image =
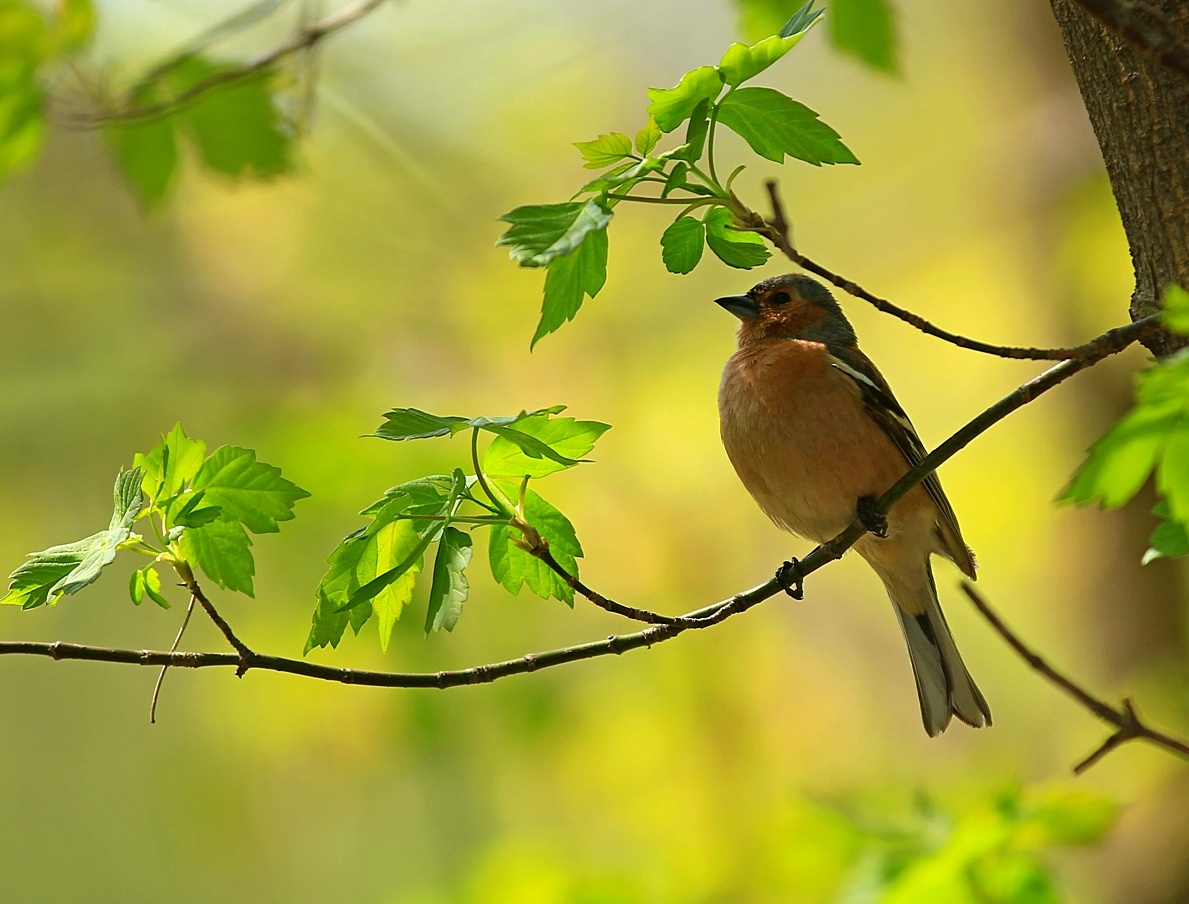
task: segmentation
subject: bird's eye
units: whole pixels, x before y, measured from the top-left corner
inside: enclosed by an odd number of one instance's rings
[[[790,295],[784,291],[779,291],[772,295],[770,299],[771,303],[781,305],[788,303],[790,300]]]

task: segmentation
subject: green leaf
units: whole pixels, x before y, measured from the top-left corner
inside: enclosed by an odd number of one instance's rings
[[[737,86],[770,67],[796,45],[819,19],[821,12],[810,12],[812,1],[801,8],[786,24],[780,34],[771,35],[750,46],[740,43],[734,43],[727,49],[718,66],[726,85]]]
[[[632,142],[628,135],[616,132],[601,134],[596,140],[574,143],[581,153],[585,161],[584,167],[594,169],[601,169],[615,164],[632,154]]]
[[[701,259],[706,238],[706,230],[704,224],[694,217],[682,216],[669,226],[662,235],[661,239],[663,263],[670,272],[680,274],[687,274],[695,268]]]
[[[897,72],[895,24],[893,11],[888,0],[831,0],[830,35],[833,43],[841,52],[853,55],[870,67],[888,73]]]
[[[706,243],[718,258],[730,266],[741,269],[751,269],[761,265],[769,259],[770,253],[763,241],[757,234],[732,228],[734,220],[729,210],[723,207],[715,207],[705,216]]]
[[[372,517],[382,508],[397,499],[403,499],[407,510],[414,509],[421,514],[442,514],[451,496],[455,483],[455,477],[448,475],[434,475],[417,479],[389,488],[381,498],[363,510],[361,514]]]
[[[802,104],[773,89],[757,87],[743,87],[725,96],[718,110],[718,121],[741,136],[757,154],[779,163],[788,155],[815,165],[859,162],[841,140],[837,133],[818,118],[818,114]]]
[[[291,145],[292,137],[272,97],[271,86],[276,72],[264,72],[205,91],[181,110],[174,114],[196,146],[205,167],[226,176],[268,178],[292,169]],[[169,83],[178,94],[238,66],[216,62],[198,57],[191,57],[178,64],[168,74]]]
[[[608,252],[607,235],[605,231],[592,232],[575,254],[553,259],[550,263],[546,276],[541,317],[531,343],[532,347],[542,338],[574,318],[587,296],[594,298],[605,283]]]
[[[572,255],[592,236],[604,234],[613,214],[594,199],[556,204],[533,205],[518,207],[499,218],[513,225],[497,240],[496,245],[511,245],[510,257],[522,267],[543,267],[558,259]]]
[[[1162,298],[1162,304],[1165,325],[1171,330],[1184,334],[1189,333],[1189,292],[1175,284],[1170,284],[1166,289]]]
[[[452,435],[466,429],[476,427],[483,429],[513,425],[525,419],[540,415],[550,415],[560,413],[566,406],[553,406],[530,411],[524,410],[515,416],[465,418],[454,416],[438,416],[413,408],[392,409],[384,415],[385,420],[371,436],[397,441]]]
[[[695,163],[701,158],[704,151],[709,128],[709,113],[710,103],[707,99],[699,102],[690,115],[684,144],[685,148],[681,153],[681,158],[690,163]]]
[[[573,606],[573,591],[567,583],[542,561],[516,545],[512,539],[520,537],[520,532],[509,525],[494,525],[489,540],[489,562],[494,578],[513,594],[518,594],[522,586],[527,585],[532,592],[543,599],[556,598]],[[572,523],[559,511],[530,488],[525,495],[525,518],[549,544],[549,548],[556,561],[571,574],[578,575],[576,558],[583,556]],[[501,490],[514,499],[519,493],[519,485],[497,480]]]
[[[104,127],[103,134],[124,177],[145,210],[153,210],[160,206],[168,194],[177,174],[180,160],[175,122],[172,117],[164,116],[160,118],[129,122],[116,122]]]
[[[64,594],[73,594],[96,580],[103,569],[114,560],[119,545],[131,537],[131,526],[138,518],[144,506],[144,497],[140,488],[142,473],[138,467],[118,474],[113,491],[113,513],[108,529],[72,543],[52,547],[29,555],[28,560],[11,574],[9,590],[0,602],[30,608],[55,603]]]
[[[163,438],[161,442],[146,454],[136,453],[133,464],[143,470],[142,490],[154,503],[177,496],[198,474],[206,455],[206,447],[204,442],[190,438],[179,421]]]
[[[162,586],[160,577],[153,564],[149,564],[133,572],[129,587],[130,596],[134,604],[139,606],[146,595],[155,603],[162,608],[167,609],[171,608],[170,604],[161,592]]]
[[[468,581],[464,573],[471,561],[473,553],[471,537],[466,533],[448,525],[442,533],[434,566],[425,626],[426,634],[443,629],[450,631],[454,629],[469,591]]]
[[[1179,436],[1175,449],[1183,449],[1189,427],[1189,354],[1184,351],[1158,362],[1137,376],[1137,403],[1091,447],[1087,459],[1072,478],[1060,500],[1081,505],[1097,500],[1104,508],[1119,507],[1137,493],[1162,457],[1167,460],[1171,457],[1167,451],[1174,437]],[[1189,494],[1183,465],[1171,460],[1159,475],[1162,491],[1176,494],[1172,509],[1178,520],[1185,520],[1184,512],[1189,511]]]
[[[337,646],[347,625],[352,624],[356,634],[374,613],[379,616],[382,646],[386,649],[392,626],[411,596],[415,575],[421,568],[419,552],[442,530],[442,522],[434,522],[422,535],[411,521],[398,519],[404,500],[397,500],[380,511],[368,527],[352,534],[343,540],[327,560],[330,566],[317,588],[318,602],[305,652],[325,645]]]
[[[1172,518],[1167,500],[1162,500],[1153,508],[1153,513],[1163,519],[1152,532],[1149,541],[1149,548],[1142,557],[1141,564],[1145,565],[1159,558],[1175,558],[1189,555],[1189,531],[1185,523],[1177,521]]]
[[[677,189],[686,187],[686,180],[689,170],[689,164],[684,161],[677,161],[669,172],[662,190],[661,197],[666,198],[673,191]]]
[[[646,157],[658,144],[662,134],[659,128],[654,120],[650,118],[648,122],[637,134],[635,140],[635,146],[638,154]]]
[[[687,119],[702,100],[714,101],[723,88],[723,79],[717,68],[712,66],[703,66],[686,73],[675,87],[667,89],[648,89],[647,93],[651,102],[647,111],[663,133],[671,132]]]
[[[488,476],[518,479],[527,476],[535,478],[547,476],[577,464],[583,457],[591,452],[596,441],[610,426],[596,421],[579,421],[573,418],[538,415],[520,421],[515,427],[516,437],[506,433],[499,433],[486,450],[482,462],[482,471]],[[545,447],[554,454],[545,454],[535,444]],[[531,439],[535,443],[526,446],[525,438]]]
[[[215,450],[204,462],[191,483],[194,490],[205,490],[205,503],[222,509],[221,518],[226,521],[238,521],[255,534],[279,531],[278,522],[293,519],[295,502],[311,494],[282,476],[279,468],[257,461],[255,451],[233,446],[224,446]]]
[[[183,532],[180,544],[182,555],[188,561],[196,565],[212,580],[222,588],[254,597],[253,582],[254,562],[251,550],[252,542],[240,521],[213,520],[199,527],[188,528]]]

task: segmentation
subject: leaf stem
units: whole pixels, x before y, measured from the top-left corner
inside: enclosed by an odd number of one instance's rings
[[[475,427],[472,431],[471,451],[472,461],[478,483],[501,515],[511,518],[513,513],[504,499],[497,497],[488,483],[480,465],[478,454],[478,444],[479,428]]]

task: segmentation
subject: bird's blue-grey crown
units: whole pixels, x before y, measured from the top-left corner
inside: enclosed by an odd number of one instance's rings
[[[801,274],[785,274],[765,279],[756,285],[746,294],[760,303],[770,302],[776,294],[782,290],[825,311],[827,317],[822,324],[806,331],[797,337],[834,345],[852,345],[857,343],[856,334],[837,301],[827,287],[811,277]]]

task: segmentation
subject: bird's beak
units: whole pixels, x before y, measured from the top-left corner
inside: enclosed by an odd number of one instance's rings
[[[715,303],[721,306],[741,320],[749,320],[759,315],[759,303],[748,295],[736,295],[716,299]]]

